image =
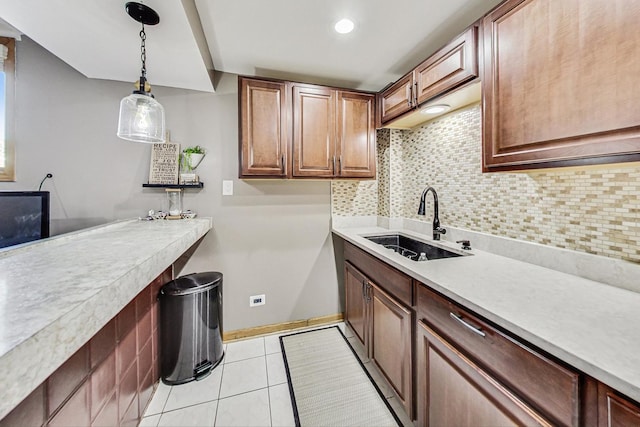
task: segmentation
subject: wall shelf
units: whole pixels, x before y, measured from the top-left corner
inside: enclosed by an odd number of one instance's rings
[[[188,184],[151,184],[145,183],[147,184],[142,184],[142,187],[149,188],[160,188],[183,189],[188,189],[193,188],[200,189],[204,187],[204,183],[202,182],[198,182],[200,183]]]

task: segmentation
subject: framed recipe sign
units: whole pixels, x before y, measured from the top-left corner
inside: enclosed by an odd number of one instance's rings
[[[149,184],[162,184],[173,185],[178,184],[179,172],[179,166],[180,144],[168,142],[166,143],[158,143],[152,145],[149,177]]]

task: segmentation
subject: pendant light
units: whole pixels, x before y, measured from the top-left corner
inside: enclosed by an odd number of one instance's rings
[[[134,2],[127,2],[124,8],[133,19],[142,24],[142,28],[140,32],[141,44],[141,58],[142,64],[140,81],[136,83],[136,90],[130,95],[121,100],[117,136],[123,139],[136,142],[155,143],[165,142],[165,124],[164,109],[151,93],[151,88],[146,79],[146,40],[145,25],[155,25],[159,23],[159,16],[154,10],[143,4]]]

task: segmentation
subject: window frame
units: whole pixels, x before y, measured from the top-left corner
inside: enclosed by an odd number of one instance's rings
[[[12,182],[16,181],[15,168],[14,115],[15,111],[15,39],[7,37],[0,37],[0,44],[5,45],[8,49],[7,57],[4,61],[5,83],[5,157],[6,165],[0,168],[0,182]]]

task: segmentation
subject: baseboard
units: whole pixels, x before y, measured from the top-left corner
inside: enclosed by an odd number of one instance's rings
[[[223,341],[226,342],[251,337],[269,334],[285,330],[303,328],[327,324],[339,322],[344,319],[343,313],[338,313],[336,314],[301,320],[292,321],[255,327],[231,331],[227,332],[223,332]]]

